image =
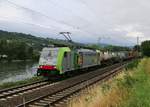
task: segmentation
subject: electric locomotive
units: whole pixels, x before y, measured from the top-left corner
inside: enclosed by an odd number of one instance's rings
[[[97,51],[86,49],[71,49],[68,47],[54,47],[50,48],[43,48],[43,50],[42,50],[39,62],[39,66],[37,72],[38,77],[40,75],[48,77],[53,76],[60,75],[71,71],[85,68],[95,66],[99,64],[100,64],[100,60],[98,59],[99,55]]]

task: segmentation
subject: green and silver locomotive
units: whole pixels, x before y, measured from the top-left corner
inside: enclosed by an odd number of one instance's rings
[[[39,62],[39,66],[37,71],[37,75],[41,75],[47,77],[59,75],[64,74],[64,73],[72,71],[89,67],[100,65],[100,61],[98,57],[99,57],[99,52],[93,50],[85,49],[71,49],[68,47],[54,47],[50,48],[43,48],[43,50],[42,50]]]

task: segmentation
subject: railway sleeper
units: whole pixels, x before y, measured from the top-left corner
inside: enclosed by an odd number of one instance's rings
[[[44,106],[34,105],[30,105],[27,107],[42,107]]]
[[[8,99],[5,98],[1,98],[0,101],[6,101]]]
[[[60,102],[59,104],[55,104],[54,107],[66,107],[66,104],[64,103],[61,104]]]
[[[52,102],[52,100],[48,98],[46,98],[42,100],[45,101]]]
[[[44,99],[44,100],[52,102],[56,101],[58,98],[54,97],[56,98],[46,99]]]
[[[35,102],[34,105],[45,106],[43,107],[50,105],[47,103],[39,102]]]
[[[49,104],[52,102],[45,100],[41,100],[38,102],[41,102]]]

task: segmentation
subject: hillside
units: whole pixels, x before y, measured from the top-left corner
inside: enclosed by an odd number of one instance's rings
[[[68,41],[64,40],[57,39],[47,38],[37,37],[30,34],[26,34],[14,32],[9,32],[0,30],[0,42],[1,40],[14,41],[22,42],[26,43],[26,44],[31,46],[35,48],[36,49],[41,50],[42,47],[50,45],[61,46],[70,46],[77,45],[75,46],[85,47],[89,48],[91,46],[86,46],[87,44],[86,45],[81,43],[74,43],[76,42],[69,43]]]
[[[24,42],[29,45],[30,45],[39,50],[44,46],[49,44],[48,40],[45,38],[36,37],[32,35],[28,34],[19,33],[13,32],[9,32],[0,30],[0,42],[2,40],[13,41]]]
[[[71,43],[65,40],[56,39],[48,38],[37,37],[30,34],[26,34],[13,32],[9,32],[0,30],[0,41],[5,40],[10,41],[23,42],[30,46],[31,46],[35,49],[39,50],[39,52],[42,48],[43,47],[50,45],[52,45],[52,44],[56,46],[74,46],[86,48],[98,48],[96,47],[91,44],[90,45],[86,44],[85,44],[74,42]]]
[[[43,47],[48,46],[50,41],[45,38],[36,37],[29,34],[18,33],[14,32],[9,32],[0,30],[0,60],[7,60],[11,61],[12,60],[17,60],[38,59],[39,57],[39,53]]]

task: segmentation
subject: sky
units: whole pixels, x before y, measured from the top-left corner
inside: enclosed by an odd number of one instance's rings
[[[137,44],[137,37],[139,37],[139,43],[145,40],[150,39],[150,0],[0,0],[0,30],[4,30],[14,32],[20,32],[28,34],[32,34],[36,36],[43,37],[55,38],[60,39],[66,39],[58,32],[71,32],[71,37],[73,41],[84,43],[103,43],[115,45],[128,46],[132,46]]]

